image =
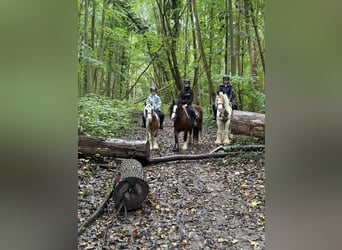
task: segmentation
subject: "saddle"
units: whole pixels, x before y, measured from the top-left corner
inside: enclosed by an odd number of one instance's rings
[[[182,105],[182,106],[184,109],[185,113],[188,118],[188,119],[192,120],[192,119],[189,114],[189,106]],[[193,108],[196,118],[197,120],[199,116],[199,113],[194,109]]]

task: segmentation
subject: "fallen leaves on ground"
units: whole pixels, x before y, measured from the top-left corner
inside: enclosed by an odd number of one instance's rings
[[[265,249],[265,173],[264,152],[246,152],[240,155],[218,159],[210,159],[191,161],[177,161],[145,166],[146,179],[150,187],[150,192],[141,210],[129,212],[127,218],[116,214],[111,199],[105,210],[96,221],[89,225],[79,237],[79,249],[246,249]],[[79,202],[78,217],[79,225],[97,209],[106,193],[114,176],[113,172],[101,167],[97,163],[87,159],[79,159]],[[161,151],[153,152],[151,157],[171,154],[173,145],[171,127],[166,124],[157,137]],[[203,144],[196,146],[184,154],[209,152],[214,148],[215,130],[209,131],[203,134]],[[142,140],[146,137],[144,129],[138,128],[134,138]]]

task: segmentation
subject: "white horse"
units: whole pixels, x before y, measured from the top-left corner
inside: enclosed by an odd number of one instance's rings
[[[148,141],[149,142],[151,151],[152,150],[155,149],[159,149],[158,143],[157,142],[157,138],[159,126],[160,121],[158,116],[154,109],[154,105],[152,103],[148,102],[145,107],[144,110],[144,116],[146,120],[147,142]]]
[[[216,97],[215,106],[216,104],[217,110],[216,118],[217,124],[217,137],[215,141],[216,146],[217,145],[221,145],[230,144],[231,132],[231,119],[233,111],[233,110],[231,106],[230,101],[226,94],[222,92],[220,92]]]

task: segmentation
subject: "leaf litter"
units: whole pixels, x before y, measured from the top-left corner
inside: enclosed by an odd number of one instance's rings
[[[129,212],[127,218],[116,213],[112,199],[110,199],[103,213],[91,224],[84,231],[78,238],[78,249],[265,249],[265,168],[264,151],[248,151],[237,155],[223,158],[157,163],[145,166],[146,179],[150,188],[150,192],[141,210]],[[78,226],[91,215],[100,205],[114,177],[114,173],[111,167],[103,169],[103,162],[111,163],[109,158],[103,158],[101,163],[98,156],[96,159],[79,159]],[[158,140],[160,151],[151,151],[151,157],[163,156],[172,154],[173,140],[171,121],[166,118],[164,129],[159,131]],[[203,129],[202,145],[196,145],[181,154],[196,154],[207,153],[216,147],[214,143],[216,134],[215,126],[209,124],[207,128]],[[130,136],[125,135],[126,139],[145,140],[145,130],[139,127],[138,120],[135,129]],[[249,140],[242,136],[236,136],[232,143],[241,144]]]

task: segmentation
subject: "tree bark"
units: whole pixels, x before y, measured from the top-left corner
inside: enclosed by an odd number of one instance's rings
[[[264,74],[265,72],[265,64],[264,49],[262,48],[262,44],[260,35],[258,30],[257,19],[257,15],[258,14],[254,13],[253,5],[252,2],[250,6],[251,10],[251,17],[252,23],[254,30],[256,39],[258,44],[259,52],[262,64],[263,70]]]
[[[150,157],[150,149],[148,141],[128,140],[117,139],[94,137],[84,136],[80,136],[78,142],[78,151],[85,155],[92,155],[99,154],[102,156],[107,156],[117,158],[133,158],[139,161],[143,164],[147,162]]]
[[[187,155],[183,154],[177,155],[173,155],[160,157],[152,158],[149,159],[148,163],[157,163],[173,161],[184,160],[195,160],[199,159],[216,158],[220,158],[225,157],[231,155],[236,155],[240,153],[238,152],[229,152],[227,153],[211,153],[192,155]]]
[[[213,93],[213,84],[211,75],[211,71],[209,67],[204,49],[201,32],[200,26],[200,22],[197,10],[196,1],[197,0],[192,0],[193,10],[193,15],[194,13],[196,31],[197,37],[197,41],[201,55],[202,60],[205,71],[207,76],[208,84],[208,91],[209,93]],[[211,100],[214,101],[214,96],[209,96],[213,99]]]
[[[236,110],[233,111],[231,126],[232,125],[231,129],[232,133],[233,134],[237,134],[251,136],[260,138],[264,138],[265,136],[265,114]]]
[[[230,51],[231,55],[230,56],[231,70],[231,74],[229,74],[233,76],[236,75],[236,58],[234,46],[234,36],[235,36],[234,32],[233,13],[232,0],[228,0],[229,18],[229,25],[230,43]],[[228,71],[225,72],[228,73]],[[228,51],[228,48],[227,49]]]

